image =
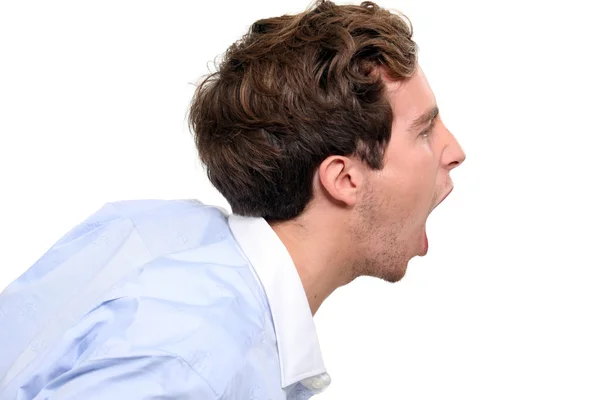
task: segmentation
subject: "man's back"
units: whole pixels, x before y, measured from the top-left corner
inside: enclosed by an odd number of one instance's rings
[[[253,398],[278,398],[277,387],[268,382],[279,382],[279,361],[275,345],[276,339],[265,294],[230,232],[226,217],[218,209],[193,201],[148,201],[110,203],[66,235],[29,270],[0,295],[0,398],[136,398],[149,397],[172,398]]]

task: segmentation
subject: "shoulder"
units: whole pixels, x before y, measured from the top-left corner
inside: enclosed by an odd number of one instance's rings
[[[218,207],[205,205],[197,200],[130,200],[110,203],[104,207],[110,207],[132,223],[152,256],[156,257],[167,253],[176,252],[204,245],[208,243],[226,238],[229,234],[226,212]]]
[[[251,278],[242,268],[235,274],[221,273],[228,270],[206,264],[197,265],[190,270],[175,264],[153,270],[152,266],[110,293],[99,305],[78,322],[73,337],[98,338],[98,342],[90,345],[92,357],[117,358],[140,354],[167,355],[187,366],[209,384],[216,393],[222,393],[240,369],[245,367],[258,346],[265,349],[265,357],[275,358],[275,338],[270,320],[270,314],[257,289],[252,287]]]
[[[143,199],[141,200],[123,200],[106,203],[104,207],[111,207],[121,215],[128,218],[133,219],[140,217],[151,215],[176,215],[182,213],[209,213],[217,211],[223,214],[223,210],[216,206],[206,205],[198,200],[192,199],[177,199],[173,200],[153,199]]]

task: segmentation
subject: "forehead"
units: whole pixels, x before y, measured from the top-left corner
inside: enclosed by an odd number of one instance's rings
[[[384,76],[384,81],[387,87],[390,104],[392,108],[394,117],[394,124],[404,125],[408,126],[416,119],[436,105],[436,100],[433,92],[421,68],[419,66],[414,74],[409,79],[402,81],[391,81]]]

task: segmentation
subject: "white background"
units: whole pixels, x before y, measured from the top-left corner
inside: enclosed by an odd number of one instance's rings
[[[429,219],[430,255],[413,261],[403,282],[393,285],[365,278],[335,292],[315,316],[324,356],[333,384],[319,399],[600,399],[600,289],[598,158],[600,147],[598,113],[600,30],[593,1],[467,1],[385,0],[379,4],[404,11],[413,21],[422,65],[437,96],[442,115],[469,155],[466,163],[454,173],[456,190]],[[202,174],[185,118],[194,83],[207,71],[207,63],[220,54],[258,18],[302,11],[306,1],[198,1],[136,1],[69,2],[63,1],[4,1],[0,3],[0,250],[0,289],[18,277],[64,233],[108,201],[143,198],[197,198],[207,203],[226,205]]]

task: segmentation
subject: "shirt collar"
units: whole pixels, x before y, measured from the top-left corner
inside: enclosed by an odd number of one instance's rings
[[[277,340],[282,386],[283,388],[319,375],[327,378],[313,318],[303,286],[292,259],[283,243],[267,222],[262,218],[243,217],[232,213],[228,219],[230,228],[236,241],[248,259],[264,289],[270,308]]]

